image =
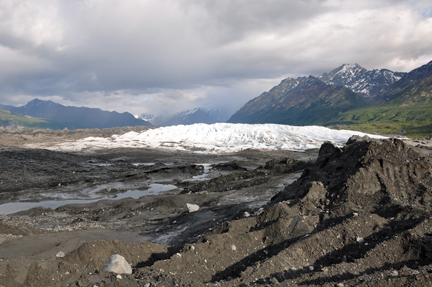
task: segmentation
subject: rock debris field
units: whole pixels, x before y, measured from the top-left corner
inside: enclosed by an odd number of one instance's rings
[[[264,151],[251,149],[227,154],[207,154],[201,152],[143,148],[115,148],[76,152],[64,152],[34,148],[39,143],[45,146],[64,141],[81,139],[91,135],[108,136],[118,132],[139,131],[135,128],[68,131],[1,131],[0,150],[0,271],[0,286],[141,286],[425,286],[432,283],[432,164],[430,140],[371,139],[367,137],[352,136],[342,148],[326,141],[320,148],[302,151],[270,150]],[[25,144],[32,144],[33,148],[26,148]]]

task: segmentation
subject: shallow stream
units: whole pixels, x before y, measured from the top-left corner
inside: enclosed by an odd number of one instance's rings
[[[133,198],[137,199],[143,196],[150,195],[156,195],[162,192],[177,189],[176,185],[166,184],[150,184],[148,189],[142,190],[129,190],[125,192],[121,193],[110,194],[98,197],[90,196],[86,199],[67,199],[59,194],[57,194],[57,200],[49,199],[51,200],[42,200],[37,202],[25,201],[15,202],[11,202],[0,205],[0,214],[6,215],[26,210],[33,208],[38,207],[50,208],[55,209],[61,206],[71,204],[85,204],[101,200],[116,200],[126,198]],[[102,186],[98,188],[94,188],[93,190],[100,190]],[[96,192],[95,191],[88,193],[94,195]]]

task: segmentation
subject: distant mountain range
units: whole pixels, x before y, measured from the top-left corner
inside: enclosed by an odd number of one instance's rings
[[[64,106],[60,104],[49,101],[43,101],[38,99],[34,99],[23,106],[17,107],[4,105],[0,105],[0,109],[6,110],[19,115],[24,115],[47,120],[50,123],[45,126],[49,128],[57,129],[62,128],[75,129],[90,128],[107,128],[129,126],[151,126],[149,122],[140,119],[136,119],[133,115],[127,112],[123,113],[104,111],[100,109],[83,107]]]
[[[398,132],[402,127],[412,129],[422,130],[420,134],[432,133],[430,126],[432,122],[432,103],[431,99],[432,83],[432,61],[408,73],[393,72],[385,69],[368,71],[357,64],[352,65],[346,64],[320,76],[300,77],[296,79],[290,78],[285,79],[278,85],[247,103],[227,121],[231,123],[273,123],[293,125],[347,125],[351,128],[362,130],[381,132],[386,125],[386,132]]]
[[[121,113],[104,111],[99,109],[82,107],[74,107],[66,106],[50,101],[46,101],[35,99],[23,106],[17,107],[0,104],[0,126],[18,127],[19,126],[34,128],[65,129],[96,128],[106,128],[128,126],[148,126],[153,125],[157,126],[188,125],[198,123],[202,123],[211,124],[219,122],[226,122],[230,115],[225,111],[221,109],[197,108],[181,112],[170,116],[154,115],[146,114],[136,117],[129,113]]]
[[[181,112],[180,112],[170,116],[152,115],[145,114],[140,116],[141,118],[148,121],[152,124],[156,126],[188,125],[198,123],[211,124],[221,122],[225,122],[229,119],[230,115],[223,109],[197,108]]]
[[[432,61],[408,73],[395,72],[385,69],[368,70],[357,64],[345,64],[329,72],[316,77],[312,76],[285,79],[278,85],[248,102],[231,117],[223,110],[198,108],[174,114],[170,116],[152,115],[142,115],[140,120],[131,114],[103,111],[99,109],[80,107],[68,107],[53,102],[35,99],[20,107],[0,105],[0,126],[25,126],[35,128],[67,129],[90,128],[105,128],[127,126],[147,126],[152,124],[157,126],[186,125],[198,123],[212,124],[219,122],[240,123],[272,123],[292,125],[319,125],[370,132],[405,134],[409,136],[432,136],[432,131]]]

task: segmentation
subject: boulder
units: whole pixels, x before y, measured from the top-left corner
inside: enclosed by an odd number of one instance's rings
[[[103,270],[119,274],[130,274],[132,273],[132,269],[130,265],[125,259],[124,257],[118,254],[117,254],[110,256],[110,257],[105,264]]]
[[[189,211],[189,212],[193,212],[198,211],[200,207],[199,206],[199,205],[187,203],[188,204],[186,204]]]

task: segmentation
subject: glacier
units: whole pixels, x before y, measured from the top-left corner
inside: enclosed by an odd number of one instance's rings
[[[48,149],[60,151],[79,152],[113,148],[160,148],[210,153],[230,153],[249,149],[268,150],[293,150],[300,151],[309,149],[318,148],[326,141],[330,141],[339,146],[343,145],[353,135],[363,136],[367,135],[372,138],[385,138],[384,136],[374,135],[348,130],[334,130],[320,126],[294,126],[275,124],[239,124],[217,123],[215,124],[202,124],[170,126],[151,129],[140,133],[134,132],[108,137],[90,137],[74,141],[69,141],[45,147]]]

